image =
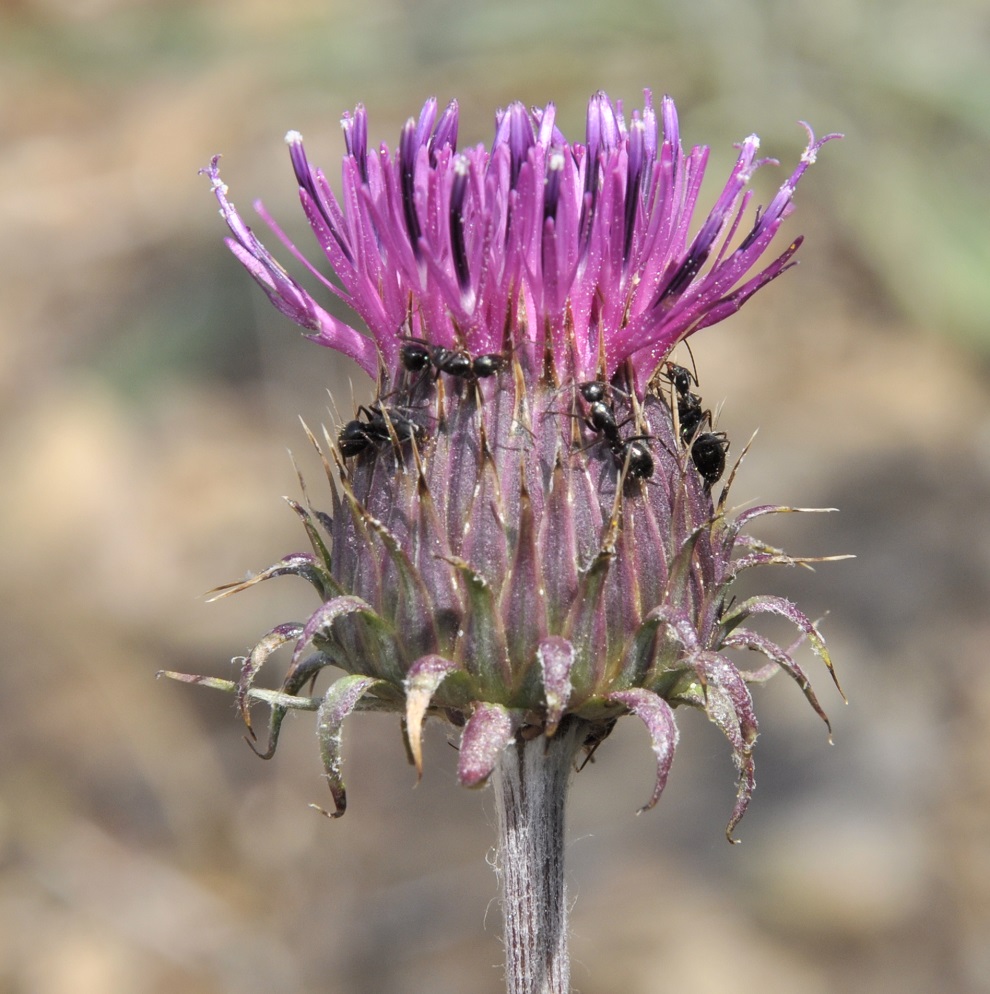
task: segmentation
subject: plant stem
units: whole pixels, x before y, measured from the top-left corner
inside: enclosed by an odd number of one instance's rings
[[[527,741],[519,740],[504,750],[494,770],[493,782],[496,795],[499,833],[496,868],[500,878],[504,933],[507,994],[567,994],[569,987],[569,959],[567,945],[567,911],[564,883],[564,808],[572,762],[582,740],[579,720],[563,723],[553,738],[539,736]]]

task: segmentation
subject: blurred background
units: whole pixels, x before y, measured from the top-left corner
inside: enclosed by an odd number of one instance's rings
[[[640,724],[624,721],[573,786],[568,819],[575,989],[587,994],[982,991],[990,989],[990,616],[990,10],[982,0],[743,0],[739,2],[368,0],[359,7],[330,0],[1,0],[0,10],[0,320],[0,994],[255,994],[495,994],[502,990],[491,797],[455,787],[455,758],[440,727],[429,727],[426,777],[416,791],[393,716],[357,715],[347,727],[348,816],[331,824],[306,806],[327,802],[311,715],[287,721],[278,755],[268,764],[251,755],[228,697],[154,679],[159,667],[230,676],[230,661],[272,625],[310,612],[308,588],[287,580],[208,606],[202,593],[305,544],[282,494],[299,495],[288,446],[318,488],[318,473],[297,421],[325,422],[329,388],[342,410],[370,395],[360,372],[298,337],[229,255],[202,166],[222,151],[224,178],[245,215],[256,196],[308,247],[282,134],[302,130],[312,160],[337,177],[340,112],[365,102],[373,143],[389,141],[429,95],[461,101],[461,143],[490,142],[495,107],[555,100],[564,133],[582,137],[587,96],[600,87],[638,108],[644,85],[676,97],[685,144],[711,144],[707,206],[735,160],[732,143],[755,131],[783,166],[757,174],[758,201],[766,203],[805,145],[798,119],[845,134],[805,177],[781,240],[805,233],[800,266],[694,345],[703,391],[738,450],[756,428],[760,433],[734,487],[734,498],[840,508],[841,513],[768,520],[760,536],[797,554],[856,553],[857,560],[754,577],[759,589],[789,595],[823,622],[850,704],[845,708],[810,653],[805,660],[834,723],[834,746],[790,680],[757,689],[759,786],[734,848],[722,836],[733,798],[733,771],[723,739],[694,711],[679,714],[682,740],[665,798],[650,815],[634,815],[652,787],[652,755]]]

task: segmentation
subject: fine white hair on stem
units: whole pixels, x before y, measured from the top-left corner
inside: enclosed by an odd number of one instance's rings
[[[498,846],[496,866],[501,888],[505,953],[507,994],[566,994],[569,990],[569,965],[567,935],[568,906],[564,887],[564,807],[574,757],[581,744],[578,734],[582,723],[570,722],[551,738],[518,739],[502,751],[493,775],[498,821]]]

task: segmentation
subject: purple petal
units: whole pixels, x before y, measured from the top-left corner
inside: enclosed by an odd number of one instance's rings
[[[423,147],[427,145],[436,120],[438,103],[436,97],[429,97],[421,109],[420,115],[415,127],[415,142],[417,147]]]
[[[470,159],[460,156],[454,161],[454,176],[451,191],[449,215],[451,250],[458,285],[464,294],[470,289],[470,262],[466,246],[464,207],[470,175]]]
[[[310,337],[351,357],[371,375],[377,374],[377,352],[373,341],[332,316],[315,302],[312,298],[276,261],[244,222],[227,196],[227,188],[219,177],[219,156],[214,156],[209,167],[200,171],[209,176],[214,194],[220,206],[220,212],[234,236],[227,240],[228,247],[261,287],[277,309],[311,333]]]
[[[431,155],[431,162],[436,165],[436,151],[448,147],[452,150],[456,150],[458,133],[459,109],[457,100],[451,100],[441,115],[429,144]]]
[[[515,189],[522,167],[528,156],[529,149],[535,144],[536,138],[530,116],[525,106],[519,102],[514,102],[506,110],[501,120],[493,148],[493,154],[496,146],[504,144],[508,148],[510,169],[509,174],[509,189]]]
[[[335,240],[349,263],[354,263],[353,255],[345,237],[340,232],[330,204],[323,188],[318,186],[315,173],[310,165],[304,148],[302,135],[296,131],[290,131],[284,136],[290,152],[290,160],[300,188],[308,197],[309,202],[315,206],[328,234]]]
[[[358,104],[352,116],[346,112],[342,117],[341,125],[344,136],[346,152],[356,163],[362,182],[366,184],[368,180],[367,151],[367,114],[363,105]]]
[[[369,327],[368,336],[330,314],[272,258],[229,203],[214,161],[207,171],[232,234],[231,249],[279,310],[306,329],[313,340],[353,357],[374,378],[380,358],[394,374],[403,334],[448,347],[455,339],[479,354],[503,347],[493,340],[507,321],[538,350],[547,349],[562,376],[588,380],[598,373],[599,342],[604,346],[607,377],[630,359],[637,391],[678,341],[736,312],[752,295],[789,268],[800,239],[768,263],[761,260],[793,206],[794,189],[826,140],[811,135],[800,161],[765,209],[743,228],[753,193],[748,189],[754,170],[771,160],[758,159],[755,135],[741,143],[738,159],[717,200],[699,224],[696,216],[709,152],[704,146],[683,152],[674,102],[665,96],[657,113],[647,90],[642,111],[632,111],[628,127],[620,104],[599,91],[588,101],[585,143],[568,142],[556,125],[554,105],[530,111],[518,102],[496,115],[496,133],[490,149],[477,146],[455,155],[459,112],[454,101],[439,115],[432,97],[404,127],[394,153],[385,146],[369,157],[366,112],[360,106],[342,120],[346,151],[339,201],[321,171],[310,165],[298,134],[289,133],[290,156],[305,214],[333,272],[333,280],[304,260],[304,264]],[[304,259],[276,227],[276,233],[298,259]],[[525,310],[525,323],[511,316]]]

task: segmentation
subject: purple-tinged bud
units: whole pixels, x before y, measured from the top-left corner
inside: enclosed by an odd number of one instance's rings
[[[458,134],[459,112],[457,100],[452,100],[445,109],[429,142],[431,165],[435,168],[437,164],[437,151],[449,147],[452,151],[456,151]]]
[[[546,183],[544,194],[544,222],[548,219],[556,220],[561,191],[561,184],[563,179],[564,163],[564,155],[560,150],[551,149],[548,156]]]
[[[410,118],[402,132],[399,149],[399,173],[401,182],[400,193],[404,219],[410,246],[415,257],[419,259],[421,251],[420,245],[421,231],[416,204],[416,179],[417,157],[423,143],[421,134],[414,121]],[[425,107],[420,120],[421,126],[424,118],[428,116]]]
[[[464,207],[470,176],[469,161],[462,157],[456,157],[453,164],[454,178],[451,189],[449,216],[450,224],[451,253],[458,284],[461,290],[465,292],[470,288],[470,269],[466,246]]]
[[[622,259],[624,265],[628,263],[639,210],[641,205],[641,190],[644,173],[652,163],[648,160],[646,150],[646,126],[642,120],[636,117],[633,122],[629,138],[627,175],[625,195],[624,230]]]
[[[358,105],[353,116],[345,112],[341,120],[341,125],[345,142],[346,154],[356,161],[362,183],[367,185],[368,179],[367,156],[367,115],[363,105]]]

